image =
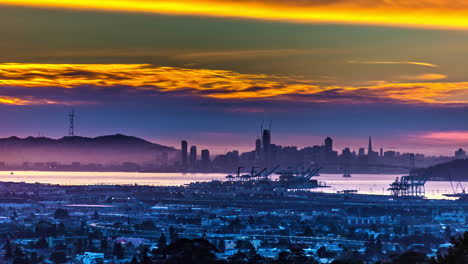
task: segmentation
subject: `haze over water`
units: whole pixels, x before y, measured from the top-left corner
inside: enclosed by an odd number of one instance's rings
[[[198,181],[225,180],[226,174],[220,173],[148,173],[126,172],[69,172],[35,171],[17,171],[12,175],[10,171],[2,171],[0,174],[0,181],[4,181],[34,183],[45,183],[65,185],[97,185],[102,184],[106,185],[125,184],[151,185],[158,186],[178,186]],[[319,192],[333,193],[344,190],[356,190],[361,194],[390,195],[389,189],[389,184],[402,175],[388,174],[353,174],[351,178],[343,178],[341,174],[323,174],[314,178],[319,181],[327,184],[330,188],[319,188],[312,190]],[[450,194],[454,192],[450,181],[428,181],[426,184],[426,197],[433,199],[449,199],[442,194]],[[458,184],[452,183],[456,192],[461,192],[461,189],[455,187]]]

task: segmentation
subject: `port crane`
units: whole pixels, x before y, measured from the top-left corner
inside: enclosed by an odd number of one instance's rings
[[[387,190],[391,191],[392,195],[396,197],[425,197],[425,184],[431,176],[431,171],[427,170],[420,174],[410,173],[410,175],[402,176],[399,178],[397,177],[395,181],[390,184],[390,188]]]
[[[231,174],[226,176],[226,177],[229,181],[233,181],[235,179],[242,181],[259,180],[265,180],[269,179],[269,176],[275,172],[280,166],[279,165],[271,169],[265,168],[257,172],[256,169],[258,168],[253,166],[249,174],[242,174],[241,176],[241,171],[244,167],[238,167],[237,171],[235,176]]]
[[[410,157],[410,171],[409,175],[398,177],[396,179],[393,183],[391,183],[388,189],[394,197],[425,197],[425,183],[428,181],[432,174],[430,170],[425,170],[419,173],[416,173],[415,166],[415,158],[413,154]]]
[[[233,181],[235,179],[240,179],[241,177],[241,175],[240,174],[243,167],[238,167],[237,171],[235,176],[231,174],[227,175],[226,177],[229,181]]]
[[[285,185],[289,188],[294,189],[305,189],[313,187],[317,187],[318,183],[316,181],[312,182],[311,179],[314,175],[315,177],[321,169],[321,167],[316,167],[314,168],[310,167],[306,169],[302,168],[303,169],[294,169],[290,167],[288,169],[278,172],[279,176],[279,181]]]

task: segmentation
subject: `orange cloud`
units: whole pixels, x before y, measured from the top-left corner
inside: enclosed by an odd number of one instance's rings
[[[420,81],[431,81],[445,79],[447,78],[447,76],[443,74],[429,73],[424,73],[426,74],[415,75],[411,75],[401,76],[402,79]]]
[[[363,86],[348,86],[328,85],[310,80],[306,80],[289,77],[260,74],[245,74],[226,70],[194,69],[174,67],[160,67],[147,64],[37,64],[5,63],[0,65],[0,87],[61,87],[65,89],[74,89],[84,86],[100,87],[101,88],[119,86],[132,87],[137,90],[159,93],[172,93],[217,99],[254,100],[268,99],[273,100],[292,100],[306,102],[345,103],[358,103],[391,102],[417,104],[468,104],[468,82],[391,83],[382,82]],[[21,100],[15,103],[20,104]]]
[[[416,65],[420,66],[433,67],[438,68],[439,66],[434,64],[422,62],[406,61],[367,61],[363,62],[355,61],[350,61],[350,63],[367,64],[403,64]]]
[[[125,12],[132,12],[153,13],[175,15],[189,15],[259,19],[306,23],[331,23],[377,25],[462,29],[468,29],[468,3],[460,1],[444,0],[427,0],[411,1],[389,0],[319,0],[315,1],[293,0],[289,1],[275,0],[261,0],[257,1],[245,0],[111,0],[101,0],[97,1],[89,0],[72,1],[64,0],[1,0],[0,4],[20,6],[75,9],[82,10],[95,10]]]
[[[170,67],[153,67],[147,64],[35,64],[5,63],[0,65],[0,85],[32,87],[54,86],[68,88],[73,88],[81,85],[106,86],[132,86],[144,90],[156,90],[164,92],[177,91],[192,91],[209,97],[222,98],[247,98],[268,97],[291,93],[308,93],[308,90],[321,88],[309,84],[293,83],[295,81],[289,78],[257,74],[244,74],[223,70],[193,69]]]
[[[26,99],[17,98],[9,96],[0,96],[0,104],[13,105],[35,105],[54,104],[61,104],[58,102],[47,100],[37,99],[39,100],[31,99],[28,100]]]

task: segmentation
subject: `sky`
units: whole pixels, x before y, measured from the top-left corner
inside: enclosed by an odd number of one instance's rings
[[[468,149],[468,77],[468,5],[466,1],[432,0],[411,1],[385,0],[197,0],[133,0],[68,1],[62,0],[0,0],[0,137],[38,135],[56,138],[68,135],[68,111],[76,109],[76,135],[91,137],[119,133],[141,137],[156,143],[178,147],[182,139],[216,153],[237,149],[241,151],[252,150],[262,122],[268,127],[272,121],[272,142],[276,144],[304,146],[321,145],[326,136],[334,138],[335,149],[366,147],[369,135],[373,138],[374,147],[435,155],[451,155],[460,147]]]

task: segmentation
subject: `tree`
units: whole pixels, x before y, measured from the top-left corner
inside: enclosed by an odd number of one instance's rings
[[[250,241],[246,240],[237,240],[236,243],[236,247],[234,248],[241,250],[250,250],[254,249],[254,247]]]
[[[217,259],[214,253],[218,251],[216,247],[207,240],[199,239],[188,239],[182,238],[164,248],[160,254],[167,257],[167,264],[176,263],[206,264],[212,264],[217,263]]]
[[[312,236],[314,235],[312,229],[311,230],[310,226],[306,226],[304,227],[303,236]]]
[[[36,229],[36,235],[40,237],[46,237],[55,236],[56,234],[56,226],[50,222],[49,221],[41,220],[36,224],[36,226],[35,231]]]
[[[5,257],[7,258],[11,258],[13,256],[12,253],[11,243],[9,239],[7,239],[7,240],[4,247],[5,251]]]
[[[221,250],[219,251],[224,253],[226,249],[225,244],[225,239],[221,238],[218,244],[218,249]]]
[[[23,249],[22,249],[20,245],[17,245],[15,248],[14,252],[14,256],[17,257],[23,257],[24,255]]]
[[[229,228],[235,233],[239,233],[241,228],[242,228],[242,225],[240,220],[237,216],[236,219],[234,221],[230,222]]]
[[[349,258],[351,259],[338,259],[331,262],[331,264],[362,264],[365,263],[361,260],[357,259],[353,259]]]
[[[132,260],[131,260],[130,264],[139,264],[138,260],[136,256],[133,256]]]
[[[429,263],[429,259],[427,258],[426,254],[420,252],[412,251],[408,251],[401,254],[389,256],[391,257],[391,263],[394,264],[427,264]]]
[[[161,249],[165,247],[166,247],[167,243],[167,240],[165,235],[163,234],[165,233],[162,233],[158,241],[158,248]]]
[[[113,251],[113,255],[118,259],[123,259],[124,257],[124,248],[121,243],[116,242],[114,245]]]
[[[451,238],[451,242],[453,246],[449,248],[447,253],[443,256],[441,256],[439,252],[437,259],[438,260],[434,260],[431,262],[438,264],[443,264],[447,263],[452,264],[462,264],[467,263],[468,259],[468,232],[465,232],[464,234],[457,238]]]
[[[64,219],[69,217],[68,212],[67,210],[59,208],[60,209],[57,209],[54,213],[54,218],[57,219]]]
[[[146,254],[141,258],[141,264],[151,264],[152,262],[150,257]]]
[[[245,264],[249,263],[249,260],[246,254],[240,251],[237,252],[237,253],[229,257],[228,260],[230,264]]]
[[[375,243],[375,248],[377,252],[377,254],[381,255],[379,254],[381,254],[383,249],[383,245],[381,239],[379,238],[378,237]]]
[[[452,230],[451,226],[449,225],[447,225],[445,229],[445,235],[447,239],[450,239],[451,238]]]
[[[296,245],[291,245],[289,249],[290,251],[291,252],[284,251],[280,252],[275,263],[280,264],[317,264],[318,262],[312,257],[310,257],[310,258],[305,255],[305,251],[300,246]]]
[[[107,239],[102,239],[101,242],[101,250],[104,252],[106,252],[108,248],[108,243]]]
[[[176,230],[172,225],[169,229],[171,243],[172,243],[176,242],[179,238],[179,236]]]
[[[311,263],[309,264],[316,263],[316,261],[312,258],[310,258],[305,255],[305,250],[304,252],[303,248],[298,245],[291,245],[289,249],[291,253],[288,257],[288,263],[296,264]]]
[[[62,222],[58,225],[57,229],[57,233],[63,235],[61,234],[65,234],[66,233],[66,229],[64,223]]]
[[[152,231],[156,229],[156,227],[153,221],[149,220],[145,220],[145,222],[144,220],[140,226],[139,224],[139,228],[142,230]]]
[[[99,212],[98,214],[97,210],[94,211],[93,219],[98,220],[99,218]]]
[[[290,253],[286,251],[282,251],[278,254],[277,263],[284,264],[288,263],[288,259],[290,255]]]
[[[57,250],[51,254],[50,259],[51,260],[56,264],[60,264],[68,262],[67,261],[67,260],[65,252]]]
[[[75,243],[76,251],[77,254],[81,253],[85,251],[85,246],[82,239],[78,239]]]
[[[319,248],[317,252],[318,257],[321,258],[325,258],[327,255],[327,251],[325,246],[323,246]]]
[[[29,264],[29,259],[27,257],[23,256],[24,257],[15,257],[13,261],[13,264]]]
[[[39,249],[43,249],[48,248],[48,244],[45,238],[46,237],[42,237],[36,242],[35,247],[35,248]]]
[[[37,264],[39,261],[38,257],[36,252],[32,252],[31,255],[30,260],[31,264]]]
[[[357,250],[352,250],[348,248],[344,248],[343,251],[343,253],[336,259],[331,263],[334,264],[362,264],[364,263],[361,256]]]
[[[248,256],[249,257],[248,262],[249,260],[249,264],[262,264],[271,263],[272,261],[272,259],[268,258],[266,258],[256,253],[255,249],[254,251],[251,251]]]
[[[28,258],[27,257],[24,253],[22,248],[18,245],[17,245],[14,251],[14,257],[13,264],[28,264],[29,262]]]

